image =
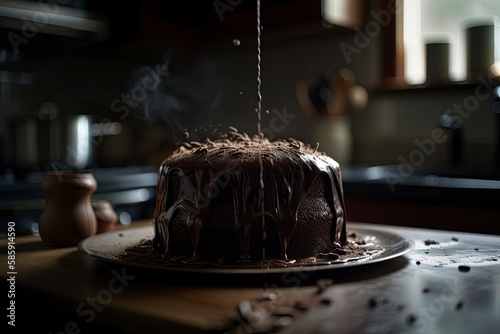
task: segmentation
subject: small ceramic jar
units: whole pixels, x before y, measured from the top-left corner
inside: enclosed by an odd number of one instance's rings
[[[91,203],[96,217],[97,227],[97,233],[101,233],[113,230],[116,224],[118,217],[115,211],[114,211],[110,202],[105,200],[93,200]]]
[[[91,205],[91,197],[97,188],[97,183],[92,173],[87,172],[65,171],[54,171],[52,172],[47,172],[41,184],[41,189],[45,196],[46,202],[39,221],[39,233],[43,243],[48,246],[64,247],[65,246],[75,246],[82,240],[96,234],[97,228],[96,217],[93,209]]]

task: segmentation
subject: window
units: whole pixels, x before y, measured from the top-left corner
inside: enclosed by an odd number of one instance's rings
[[[498,0],[403,0],[404,65],[405,81],[409,84],[420,84],[426,82],[427,78],[426,47],[427,43],[442,43],[440,52],[445,52],[448,47],[449,57],[442,53],[442,59],[437,59],[435,55],[430,58],[447,73],[450,81],[465,81],[468,75],[467,48],[467,28],[482,25],[491,25],[493,30],[492,40],[485,43],[491,43],[490,48],[477,48],[472,55],[472,62],[482,61],[485,57],[480,58],[480,52],[492,52],[491,56],[493,60],[491,64],[500,61],[500,4]],[[486,38],[484,32],[473,36],[475,43],[481,43],[477,39]]]

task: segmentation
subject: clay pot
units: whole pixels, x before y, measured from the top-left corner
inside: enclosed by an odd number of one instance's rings
[[[109,201],[103,200],[95,200],[91,203],[95,214],[97,223],[97,233],[101,233],[106,232],[113,230],[116,224],[118,217],[116,213],[113,209]]]
[[[39,233],[42,240],[45,245],[58,247],[69,246],[75,246],[82,240],[96,234],[97,228],[96,217],[93,209],[91,205],[91,197],[97,188],[97,184],[93,174],[86,172],[80,172],[56,171],[54,172],[47,172],[41,184],[41,189],[45,196],[46,202],[39,221]]]

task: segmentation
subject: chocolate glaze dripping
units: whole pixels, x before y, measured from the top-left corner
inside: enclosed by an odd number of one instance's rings
[[[261,202],[261,217],[262,239],[262,259],[266,259],[266,246],[267,236],[265,222],[265,212],[266,208],[265,203],[266,196],[265,195],[265,191],[266,191],[264,183],[264,167],[262,157],[262,153],[259,152],[258,156],[259,160],[259,164],[260,170],[259,177]]]
[[[281,258],[287,260],[287,248],[297,223],[298,210],[303,199],[309,191],[315,179],[322,174],[328,176],[331,198],[326,200],[334,212],[330,239],[331,243],[340,246],[346,243],[345,209],[340,169],[335,161],[322,153],[317,152],[302,142],[292,139],[272,142],[258,137],[252,138],[233,131],[214,141],[208,141],[202,144],[185,143],[170,157],[166,159],[159,170],[159,177],[157,203],[154,215],[155,236],[153,242],[154,248],[166,257],[178,255],[171,254],[170,239],[170,225],[174,218],[183,211],[186,216],[185,223],[189,231],[193,250],[192,258],[196,259],[199,255],[199,243],[213,202],[224,186],[230,187],[233,207],[234,229],[238,236],[241,261],[259,260],[250,258],[249,252],[253,227],[260,226],[264,216],[267,222],[276,228],[281,246]],[[261,156],[264,172],[265,193],[264,202],[259,194],[261,189],[259,154]],[[178,180],[178,191],[173,192],[171,183],[174,178]]]

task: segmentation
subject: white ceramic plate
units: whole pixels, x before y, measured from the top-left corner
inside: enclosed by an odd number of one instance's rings
[[[330,270],[362,265],[366,265],[389,260],[406,254],[415,247],[414,241],[409,237],[384,230],[368,227],[364,223],[361,227],[355,223],[349,223],[348,232],[354,232],[368,243],[372,244],[376,247],[382,249],[379,253],[362,259],[326,265],[316,265],[281,267],[260,268],[233,268],[229,266],[219,267],[207,267],[180,265],[170,265],[162,260],[152,262],[122,258],[128,248],[140,245],[143,241],[152,239],[154,235],[153,227],[142,227],[108,232],[89,237],[78,244],[78,250],[102,260],[129,266],[188,273],[227,274],[249,274],[278,273],[300,271]]]

